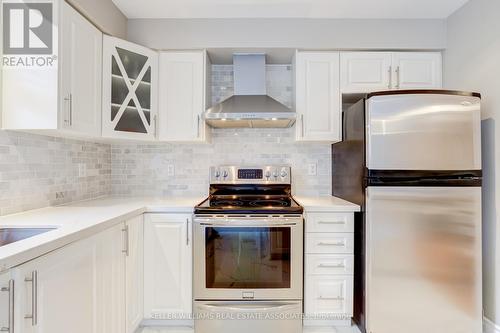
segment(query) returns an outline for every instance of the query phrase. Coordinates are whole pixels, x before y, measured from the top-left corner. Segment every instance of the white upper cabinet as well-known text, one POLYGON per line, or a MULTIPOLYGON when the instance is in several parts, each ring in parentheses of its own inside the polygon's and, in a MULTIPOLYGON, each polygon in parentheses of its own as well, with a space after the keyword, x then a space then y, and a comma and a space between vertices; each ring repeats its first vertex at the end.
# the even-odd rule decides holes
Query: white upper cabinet
POLYGON ((156 136, 157 126, 158 53, 150 49, 114 37, 104 36, 103 51, 103 79, 102 118, 102 137, 147 140, 154 140, 156 136))
POLYGON ((167 319, 171 316, 181 314, 189 315, 192 311, 192 249, 191 214, 146 214, 144 230, 144 260, 144 285, 145 289, 144 300, 145 319, 167 319))
POLYGON ((295 105, 298 118, 296 124, 296 139, 299 141, 319 141, 336 142, 341 140, 341 113, 339 69, 340 56, 338 52, 297 52, 295 62, 296 79, 295 77, 296 87, 295 105))
POLYGON ((52 66, 2 66, 2 125, 4 129, 19 130, 43 130, 48 133, 78 136, 100 136, 101 110, 102 33, 64 1, 53 1, 54 11, 53 23, 55 27, 52 56, 40 57, 44 59, 50 58, 52 66))
POLYGON ((160 52, 159 69, 160 73, 159 78, 159 141, 183 141, 188 142, 205 141, 208 139, 209 129, 202 118, 203 113, 207 107, 206 84, 207 79, 206 75, 209 64, 207 55, 205 51, 188 51, 184 52, 160 52))
POLYGON ((436 89, 442 87, 442 55, 438 52, 402 52, 393 54, 393 63, 394 71, 393 73, 394 89, 436 89))
POLYGON ((374 91, 392 89, 392 54, 388 52, 347 52, 341 54, 341 89, 343 93, 366 93, 374 91))
POLYGON ((60 89, 61 93, 60 106, 62 113, 60 118, 61 126, 72 131, 97 137, 101 135, 101 96, 102 88, 101 84, 102 78, 102 33, 65 2, 63 2, 62 31, 61 51, 62 49, 61 65, 62 69, 61 73, 62 77, 60 89))
POLYGON ((347 52, 341 54, 341 89, 342 93, 367 93, 376 91, 406 89, 438 89, 442 87, 442 66, 441 53, 437 52, 400 52, 396 53, 386 52, 347 52))

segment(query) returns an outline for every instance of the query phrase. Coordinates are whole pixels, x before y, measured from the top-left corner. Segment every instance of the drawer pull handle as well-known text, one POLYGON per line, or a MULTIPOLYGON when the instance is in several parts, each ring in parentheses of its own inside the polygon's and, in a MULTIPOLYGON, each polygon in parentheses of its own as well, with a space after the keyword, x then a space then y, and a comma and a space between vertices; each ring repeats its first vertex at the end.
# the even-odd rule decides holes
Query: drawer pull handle
POLYGON ((347 267, 343 264, 319 264, 318 267, 323 268, 344 268, 347 267))
POLYGON ((321 242, 317 244, 320 246, 333 246, 342 247, 346 245, 345 242, 330 243, 326 242, 321 242))
POLYGON ((345 298, 340 296, 334 297, 329 297, 319 296, 318 299, 321 300, 329 300, 344 301, 345 299, 345 298))
POLYGON ((329 224, 340 225, 344 225, 347 223, 344 221, 320 221, 317 223, 322 224, 329 224))

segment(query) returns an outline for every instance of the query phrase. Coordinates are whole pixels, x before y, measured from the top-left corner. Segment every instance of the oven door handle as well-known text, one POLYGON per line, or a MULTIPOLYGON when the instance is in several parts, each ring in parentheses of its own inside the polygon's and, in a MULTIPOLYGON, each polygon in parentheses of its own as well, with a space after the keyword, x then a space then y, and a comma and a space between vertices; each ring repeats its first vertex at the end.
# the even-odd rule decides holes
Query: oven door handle
POLYGON ((210 304, 202 304, 198 305, 200 308, 215 311, 220 311, 220 310, 236 312, 238 311, 253 312, 262 312, 277 311, 281 311, 289 309, 293 309, 297 307, 297 303, 265 303, 260 306, 256 306, 255 301, 247 303, 240 303, 236 304, 232 303, 210 304))

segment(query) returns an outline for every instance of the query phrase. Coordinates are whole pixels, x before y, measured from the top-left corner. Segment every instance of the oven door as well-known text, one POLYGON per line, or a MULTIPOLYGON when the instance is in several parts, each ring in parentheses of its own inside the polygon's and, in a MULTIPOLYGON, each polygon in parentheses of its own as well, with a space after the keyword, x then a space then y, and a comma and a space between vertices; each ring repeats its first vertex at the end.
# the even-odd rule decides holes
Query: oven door
POLYGON ((202 300, 302 300, 303 270, 303 220, 301 216, 285 217, 268 217, 253 216, 249 217, 195 217, 194 225, 194 299, 202 300))

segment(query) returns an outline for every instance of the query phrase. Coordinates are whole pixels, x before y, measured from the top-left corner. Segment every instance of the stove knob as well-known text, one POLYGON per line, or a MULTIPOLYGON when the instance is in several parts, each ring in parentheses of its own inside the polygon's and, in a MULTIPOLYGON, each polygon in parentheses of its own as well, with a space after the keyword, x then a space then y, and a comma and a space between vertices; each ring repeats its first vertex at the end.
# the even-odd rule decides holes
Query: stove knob
POLYGON ((215 173, 215 177, 218 178, 220 177, 220 170, 216 170, 215 173))
POLYGON ((271 173, 268 169, 265 173, 265 176, 268 180, 271 176, 271 173))
POLYGON ((226 178, 228 177, 228 171, 227 170, 223 170, 222 175, 225 179, 226 178))
POLYGON ((286 170, 282 170, 280 175, 281 175, 282 178, 284 178, 288 176, 288 172, 287 174, 286 170))
POLYGON ((274 178, 277 179, 279 175, 278 170, 274 170, 273 175, 274 178))

